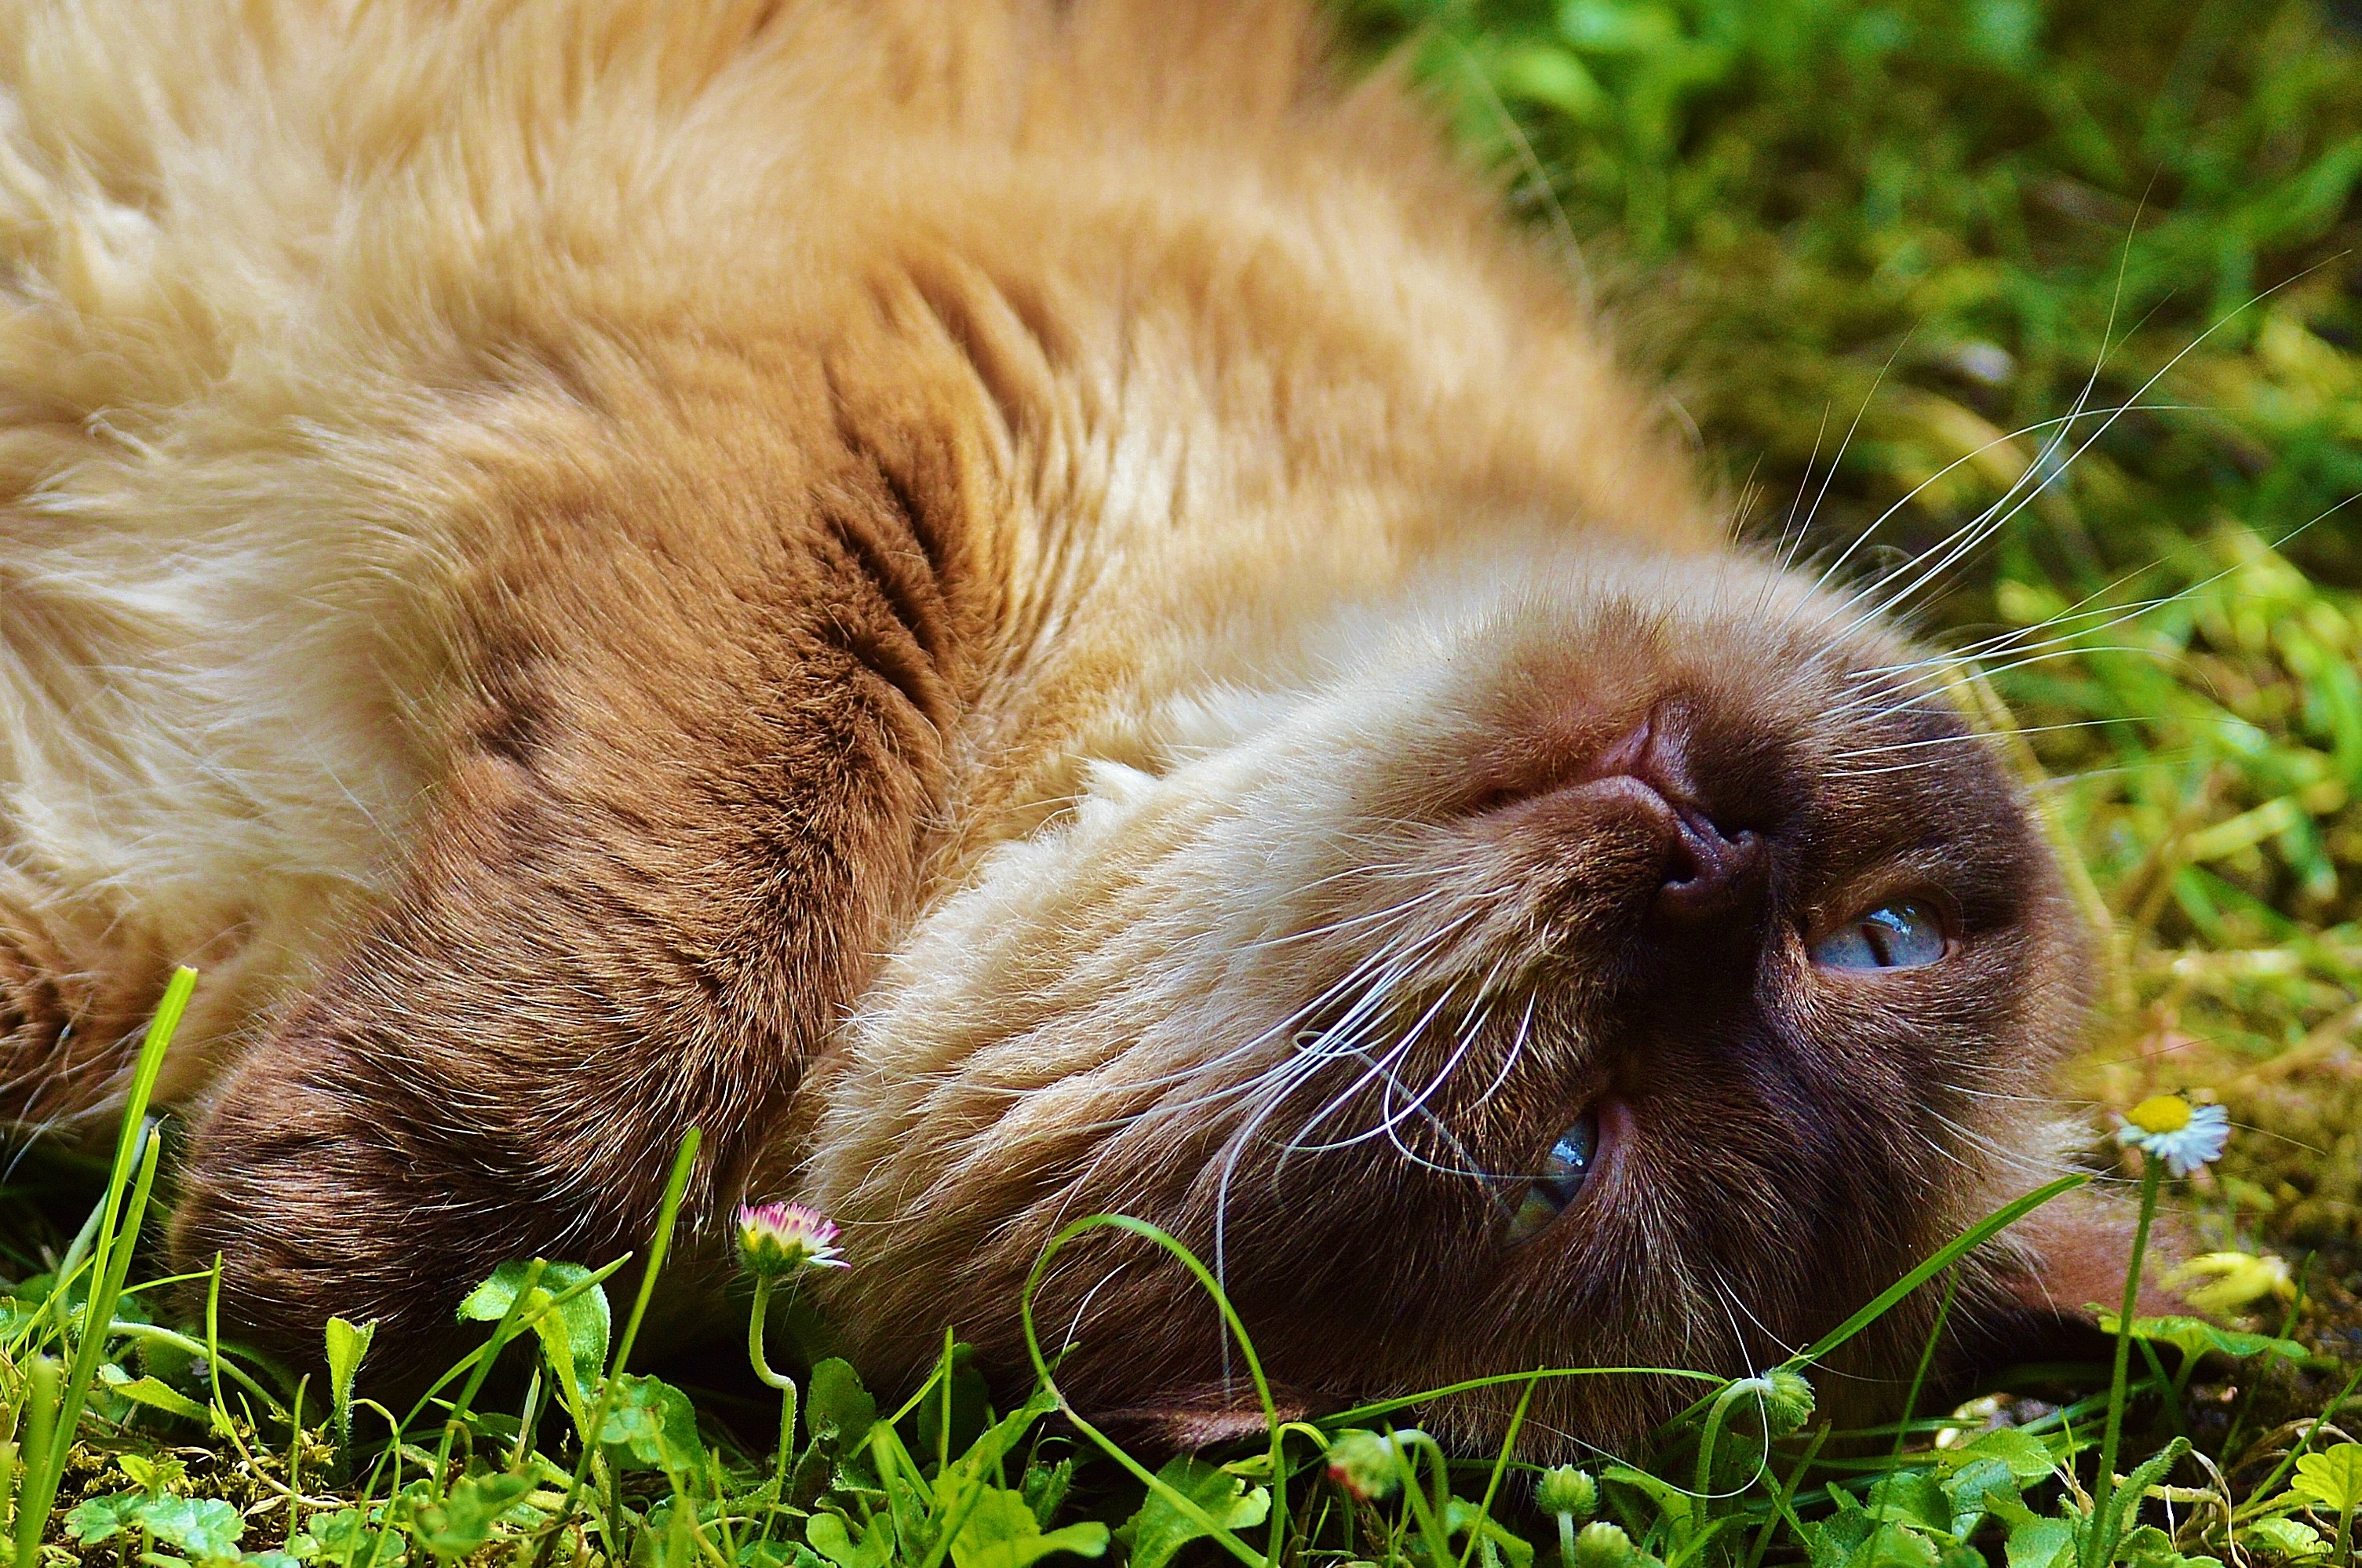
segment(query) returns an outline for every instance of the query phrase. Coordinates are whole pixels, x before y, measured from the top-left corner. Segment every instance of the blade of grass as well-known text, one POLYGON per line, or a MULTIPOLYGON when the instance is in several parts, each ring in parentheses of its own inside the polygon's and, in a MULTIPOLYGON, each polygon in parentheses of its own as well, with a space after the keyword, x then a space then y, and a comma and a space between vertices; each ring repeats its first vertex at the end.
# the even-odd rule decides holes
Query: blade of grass
MULTIPOLYGON (((1076 1411, 1057 1386, 1050 1364, 1042 1350, 1033 1313, 1033 1299, 1050 1265, 1064 1246, 1088 1231, 1111 1227, 1152 1241, 1179 1260, 1214 1299, 1226 1325, 1237 1337, 1271 1425, 1277 1426, 1276 1411, 1260 1365, 1244 1330, 1218 1282, 1188 1249, 1153 1223, 1128 1216, 1100 1213, 1070 1222, 1054 1236, 1036 1261, 1021 1295, 1021 1325, 1036 1377, 1054 1397, 1069 1422, 1158 1496, 1250 1568, 1271 1568, 1274 1560, 1255 1551, 1189 1497, 1152 1472, 1076 1411)), ((1275 1495, 1273 1513, 1285 1517, 1275 1495)))
POLYGON ((2076 1172, 2052 1181, 1994 1211, 1889 1287, 1807 1349, 1790 1358, 1786 1365, 1796 1369, 1816 1362, 1852 1339, 1918 1287, 2021 1218, 2058 1197, 2089 1183, 2091 1176, 2076 1172))
MULTIPOLYGON (((686 1131, 674 1158, 634 1308, 612 1354, 610 1365, 590 1415, 588 1430, 583 1432, 580 1452, 561 1507, 552 1520, 535 1560, 537 1568, 546 1563, 556 1542, 579 1505, 581 1489, 599 1448, 598 1436, 614 1391, 616 1378, 626 1364, 646 1315, 671 1242, 691 1168, 701 1142, 701 1129, 693 1126, 686 1131)), ((612 1515, 602 1522, 611 1549, 617 1548, 612 1515)))
POLYGON ((446 1484, 451 1448, 458 1430, 500 1355, 515 1334, 520 1311, 524 1309, 546 1267, 546 1259, 535 1258, 529 1263, 524 1275, 497 1323, 489 1342, 477 1358, 474 1368, 446 1419, 436 1458, 434 1475, 438 1489, 446 1484))
POLYGON ((41 1538, 49 1513, 46 1500, 35 1507, 31 1499, 32 1463, 45 1463, 55 1434, 61 1380, 59 1362, 46 1355, 36 1355, 28 1370, 25 1422, 26 1437, 20 1452, 27 1456, 27 1472, 17 1494, 15 1521, 16 1562, 19 1568, 30 1568, 39 1562, 41 1538))
POLYGON ((92 1285, 82 1317, 83 1326, 57 1408, 54 1430, 41 1451, 26 1451, 22 1462, 28 1470, 19 1489, 18 1568, 33 1568, 39 1555, 39 1536, 63 1475, 82 1409, 103 1353, 155 1176, 162 1144, 146 1113, 167 1047, 185 1010, 197 977, 184 966, 174 972, 147 1031, 126 1103, 101 1221, 91 1252, 92 1285))

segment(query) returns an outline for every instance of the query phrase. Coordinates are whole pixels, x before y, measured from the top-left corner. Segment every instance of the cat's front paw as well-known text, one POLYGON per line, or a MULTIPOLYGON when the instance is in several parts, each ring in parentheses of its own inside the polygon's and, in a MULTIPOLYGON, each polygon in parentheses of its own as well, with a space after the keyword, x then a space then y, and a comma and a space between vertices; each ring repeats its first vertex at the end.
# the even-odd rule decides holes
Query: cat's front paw
POLYGON ((454 1311, 462 1295, 505 1255, 497 1216, 478 1212, 440 1184, 380 1121, 324 1097, 265 1089, 237 1094, 201 1131, 182 1172, 182 1197, 172 1222, 171 1251, 179 1269, 194 1273, 218 1268, 222 1333, 303 1368, 321 1364, 325 1325, 331 1316, 381 1324, 370 1380, 380 1388, 408 1386, 442 1370, 467 1347, 454 1311))

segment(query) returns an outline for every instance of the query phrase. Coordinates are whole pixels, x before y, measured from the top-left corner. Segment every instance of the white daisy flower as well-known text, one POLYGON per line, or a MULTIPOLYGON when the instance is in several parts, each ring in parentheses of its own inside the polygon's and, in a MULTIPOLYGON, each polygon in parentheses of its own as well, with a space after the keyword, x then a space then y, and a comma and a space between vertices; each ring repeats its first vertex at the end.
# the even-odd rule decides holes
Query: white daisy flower
POLYGON ((2121 1119, 2116 1138, 2121 1144, 2135 1146, 2163 1160, 2173 1176, 2184 1178, 2220 1157, 2229 1136, 2227 1111, 2218 1104, 2194 1105, 2178 1095, 2159 1095, 2142 1101, 2121 1119))

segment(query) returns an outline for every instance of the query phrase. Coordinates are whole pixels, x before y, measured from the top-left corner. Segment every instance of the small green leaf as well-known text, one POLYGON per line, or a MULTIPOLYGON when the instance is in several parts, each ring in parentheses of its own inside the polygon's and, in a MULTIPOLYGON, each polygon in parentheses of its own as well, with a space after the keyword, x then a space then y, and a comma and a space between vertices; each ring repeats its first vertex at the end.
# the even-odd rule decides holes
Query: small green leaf
POLYGON ((2065 1519, 2030 1517, 2012 1526, 2005 1541, 2006 1568, 2050 1568, 2070 1558, 2076 1542, 2073 1526, 2065 1519))
POLYGON ((116 1455, 116 1464, 139 1491, 151 1496, 175 1489, 186 1475, 186 1463, 178 1457, 166 1455, 149 1456, 127 1451, 116 1455))
MULTIPOLYGON (((535 1314, 534 1327, 567 1392, 578 1405, 588 1406, 588 1390, 605 1368, 612 1321, 610 1306, 602 1285, 594 1284, 565 1301, 553 1315, 543 1311, 555 1297, 592 1276, 593 1271, 574 1264, 546 1263, 519 1315, 535 1314)), ((467 1320, 497 1321, 508 1312, 533 1265, 513 1260, 504 1264, 461 1302, 458 1316, 467 1320)))
MULTIPOLYGON (((1198 1507, 1213 1522, 1234 1531, 1262 1523, 1268 1515, 1269 1493, 1261 1485, 1249 1490, 1239 1477, 1206 1461, 1186 1455, 1172 1459, 1158 1473, 1158 1479, 1198 1507)), ((1211 1531, 1182 1511, 1163 1493, 1153 1488, 1141 1507, 1116 1534, 1129 1549, 1130 1568, 1162 1568, 1186 1543, 1211 1537, 1211 1531)))
POLYGON ((1091 1520, 1044 1533, 1021 1493, 999 1487, 986 1487, 977 1496, 951 1548, 955 1568, 1023 1568, 1052 1553, 1063 1551, 1096 1558, 1105 1551, 1109 1537, 1106 1525, 1091 1520))
POLYGON ((86 1545, 94 1545, 137 1528, 138 1511, 149 1499, 146 1494, 135 1492, 91 1497, 80 1504, 68 1516, 64 1526, 68 1536, 86 1545))
MULTIPOLYGON (((2301 1364, 2311 1364, 2320 1360, 2298 1342, 2266 1335, 2232 1331, 2198 1319, 2178 1316, 2134 1317, 2130 1330, 2130 1338, 2172 1345, 2189 1358, 2210 1353, 2241 1360, 2265 1355, 2301 1364)), ((2096 1313, 2100 1329, 2108 1335, 2115 1334, 2120 1315, 2101 1309, 2096 1313)))
POLYGON ((844 1519, 834 1513, 822 1512, 812 1515, 806 1522, 805 1532, 809 1544, 836 1568, 884 1568, 893 1556, 894 1540, 891 1523, 884 1517, 874 1518, 866 1525, 857 1545, 850 1539, 844 1519))
POLYGON ((2118 1559, 2131 1568, 2224 1568, 2219 1561, 2211 1557, 2187 1557, 2177 1551, 2171 1537, 2154 1526, 2144 1526, 2129 1533, 2117 1546, 2118 1559))
MULTIPOLYGON (((1621 1464, 1608 1466, 1600 1473, 1601 1482, 1619 1484, 1645 1493, 1672 1527, 1677 1538, 1687 1534, 1694 1510, 1694 1500, 1690 1494, 1664 1480, 1643 1471, 1621 1464)), ((1849 1502, 1854 1501, 1838 1491, 1832 1493, 1849 1502)))
POLYGON ((1953 1507, 1934 1473, 1922 1470, 1903 1470, 1887 1473, 1871 1491, 1872 1516, 1937 1535, 1949 1535, 1953 1514, 1953 1507))
POLYGON ((1443 1528, 1447 1538, 1473 1532, 1480 1542, 1480 1554, 1491 1562, 1506 1557, 1510 1568, 1530 1568, 1535 1554, 1532 1545, 1507 1529, 1475 1505, 1454 1496, 1444 1510, 1443 1528))
POLYGON ((1981 1459, 1955 1473, 1945 1484, 1944 1491, 1952 1507, 1948 1532, 1955 1540, 1968 1540, 1988 1513, 1999 1514, 2008 1502, 2022 1504, 2015 1480, 2005 1463, 1997 1459, 1981 1459))
POLYGON ((306 1525, 306 1531, 318 1542, 319 1559, 337 1564, 353 1563, 373 1568, 401 1568, 407 1559, 407 1548, 397 1534, 376 1526, 359 1508, 344 1508, 326 1515, 315 1516, 306 1525))
POLYGON ((850 1364, 839 1358, 827 1358, 812 1366, 804 1397, 804 1415, 812 1445, 833 1459, 857 1450, 877 1419, 877 1406, 850 1364))
POLYGON ((1860 1549, 1848 1559, 1848 1568, 1937 1568, 1940 1555, 1937 1543, 1910 1526, 1895 1523, 1874 1529, 1860 1549))
POLYGON ((2298 1461, 2296 1475, 2290 1485, 2290 1491, 2323 1509, 2342 1514, 2362 1509, 2362 1443, 2342 1442, 2322 1452, 2306 1454, 2298 1461))
POLYGON ((339 1317, 332 1317, 326 1327, 326 1355, 330 1376, 332 1402, 340 1438, 348 1438, 350 1408, 353 1387, 359 1368, 367 1354, 378 1327, 375 1319, 364 1325, 356 1325, 339 1317))
POLYGON ((214 1412, 153 1376, 146 1375, 134 1378, 115 1364, 107 1363, 98 1367, 98 1379, 121 1397, 209 1426, 214 1424, 214 1412))
POLYGON ((2258 1520, 2240 1530, 2239 1542, 2251 1550, 2262 1550, 2298 1562, 2328 1556, 2332 1547, 2315 1529, 2299 1520, 2277 1518, 2258 1520))
POLYGON ((2140 1502, 2149 1487, 2161 1482, 2182 1455, 2191 1451, 2188 1439, 2176 1437, 2167 1447, 2136 1468, 2112 1496, 2109 1512, 2117 1516, 2117 1529, 2129 1532, 2129 1520, 2136 1515, 2140 1502))
POLYGON ((414 1506, 406 1523, 422 1546, 438 1557, 454 1558, 465 1556, 484 1545, 500 1516, 534 1489, 533 1478, 525 1474, 468 1475, 447 1489, 441 1499, 414 1506))
POLYGON ((826 1562, 802 1543, 776 1540, 744 1542, 738 1546, 734 1568, 826 1568, 826 1562))
POLYGON ((1042 1526, 1046 1529, 1070 1488, 1075 1467, 1073 1459, 1062 1459, 1054 1464, 1044 1464, 1037 1461, 1028 1464, 1021 1479, 1021 1489, 1042 1526))
POLYGON ((2012 1477, 2020 1482, 2047 1478, 2058 1469, 2057 1456, 2040 1438, 2013 1428, 1999 1428, 1981 1433, 1963 1445, 1942 1454, 1947 1463, 1963 1465, 1983 1461, 1998 1461, 2005 1465, 2012 1477))
POLYGON ((695 1411, 684 1393, 657 1378, 626 1374, 616 1377, 600 1432, 600 1441, 608 1447, 611 1462, 624 1469, 659 1469, 675 1474, 703 1465, 704 1448, 697 1431, 695 1411))
POLYGON ((200 1558, 233 1556, 246 1520, 233 1505, 217 1498, 195 1499, 173 1496, 146 1499, 138 1511, 138 1523, 163 1541, 200 1558))

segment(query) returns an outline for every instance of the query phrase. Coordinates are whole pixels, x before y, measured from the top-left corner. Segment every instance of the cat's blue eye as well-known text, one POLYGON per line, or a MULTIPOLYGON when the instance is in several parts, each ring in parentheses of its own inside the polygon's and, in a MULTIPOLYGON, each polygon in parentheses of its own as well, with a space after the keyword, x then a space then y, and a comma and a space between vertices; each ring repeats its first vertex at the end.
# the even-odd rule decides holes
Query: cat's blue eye
POLYGON ((1544 1160, 1542 1169, 1527 1190, 1511 1221, 1509 1239, 1514 1243, 1530 1241, 1578 1197, 1590 1175, 1597 1154, 1599 1130, 1597 1116, 1588 1110, 1559 1136, 1544 1160))
POLYGON ((1865 911, 1829 934, 1813 947, 1810 956, 1816 965, 1834 969, 1887 969, 1914 968, 1934 964, 1946 955, 1949 942, 1941 914, 1930 904, 1914 900, 1899 900, 1865 911))

